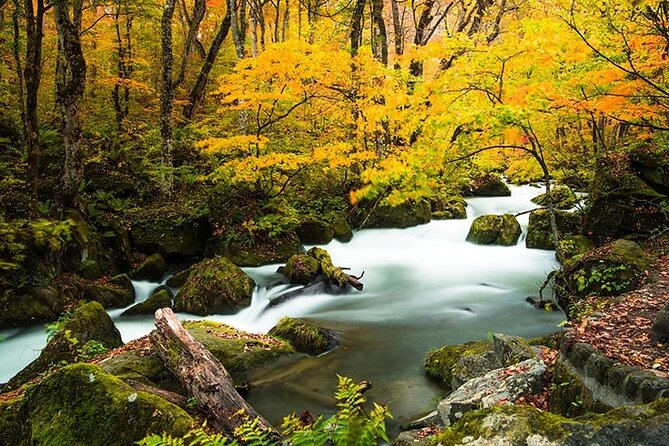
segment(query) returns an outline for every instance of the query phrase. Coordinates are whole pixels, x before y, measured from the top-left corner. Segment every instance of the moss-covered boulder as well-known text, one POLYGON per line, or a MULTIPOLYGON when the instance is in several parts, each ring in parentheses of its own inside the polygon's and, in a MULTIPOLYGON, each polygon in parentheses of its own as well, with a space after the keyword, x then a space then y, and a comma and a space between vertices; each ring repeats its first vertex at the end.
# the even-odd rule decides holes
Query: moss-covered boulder
POLYGON ((454 390, 460 387, 468 381, 475 378, 482 376, 491 371, 502 368, 502 364, 494 350, 489 350, 481 351, 475 347, 464 351, 460 354, 452 371, 451 389, 454 390))
POLYGON ((133 347, 128 347, 126 351, 108 358, 101 362, 100 365, 105 371, 125 381, 132 380, 163 389, 180 393, 183 393, 183 389, 174 376, 164 365, 163 361, 150 344, 147 342, 133 347))
POLYGON ((220 256, 210 259, 206 259, 193 266, 193 270, 187 280, 174 300, 174 307, 177 311, 181 311, 199 315, 218 314, 232 314, 250 305, 255 282, 238 267, 224 257, 220 256))
POLYGON ((650 260, 637 243, 629 240, 620 239, 593 251, 570 263, 555 275, 555 285, 559 303, 563 309, 568 308, 573 301, 593 295, 615 296, 634 289, 640 282, 645 273, 651 266, 650 260))
POLYGON ((130 275, 134 280, 145 281, 158 282, 167 271, 167 264, 162 254, 156 253, 145 258, 136 268, 131 271, 130 275))
POLYGON ((531 200, 534 203, 539 205, 548 207, 552 201, 554 208, 564 210, 572 209, 577 204, 579 200, 575 193, 568 186, 560 185, 552 188, 549 196, 545 193, 539 195, 531 200))
POLYGON ((216 356, 231 374, 234 380, 241 381, 247 379, 249 373, 261 366, 271 362, 286 354, 294 353, 294 349, 286 342, 267 335, 247 333, 226 325, 210 321, 184 322, 184 327, 200 342, 216 356))
POLYGON ((21 371, 8 382, 5 390, 16 389, 26 382, 55 366, 65 363, 70 363, 80 359, 85 359, 97 352, 116 347, 122 344, 122 339, 112 320, 101 305, 96 302, 89 302, 80 305, 67 317, 54 328, 55 333, 38 358, 21 371))
POLYGON ((288 261, 285 266, 279 268, 278 272, 282 274, 293 284, 302 284, 307 285, 314 280, 320 271, 320 262, 313 257, 305 254, 306 255, 293 255, 288 261))
POLYGON ((168 288, 161 287, 147 299, 144 301, 136 304, 123 312, 122 315, 126 316, 135 315, 152 315, 159 309, 173 306, 172 305, 172 297, 168 288))
POLYGON ((337 337, 334 331, 324 328, 305 320, 286 317, 280 320, 277 325, 272 328, 268 334, 288 341, 297 351, 313 355, 318 355, 331 350, 337 345, 337 337))
POLYGON ((519 223, 513 215, 508 214, 502 215, 486 215, 477 217, 472 224, 466 240, 477 244, 489 245, 493 244, 505 246, 512 246, 516 244, 521 234, 521 229, 519 223))
POLYGON ((345 213, 341 212, 342 213, 334 213, 330 215, 326 216, 326 219, 334 231, 334 238, 339 241, 345 243, 350 241, 353 237, 353 233, 352 228, 348 221, 345 213))
POLYGON ((489 175, 485 175, 475 180, 471 191, 473 196, 486 196, 490 197, 507 196, 511 196, 511 191, 500 175, 490 174, 489 175))
POLYGON ((573 235, 565 237, 560 241, 556 250, 557 259, 564 264, 568 262, 578 260, 594 248, 594 244, 586 237, 582 235, 573 235))
MULTIPOLYGON (((149 434, 160 434, 165 432, 178 437, 183 436, 193 424, 193 419, 182 409, 154 395, 135 390, 119 379, 107 373, 98 366, 87 364, 74 364, 59 370, 28 390, 22 399, 13 401, 9 412, 21 421, 21 429, 8 433, 0 432, 0 441, 4 435, 13 436, 13 442, 4 444, 58 446, 91 444, 127 446, 140 440, 149 434)), ((3 416, 6 411, 0 409, 3 416)))
POLYGON ((300 223, 296 229, 297 236, 303 244, 308 244, 312 245, 317 244, 327 244, 334 238, 335 232, 333 227, 329 224, 323 221, 312 219, 300 223))
POLYGON ((191 266, 181 271, 175 273, 166 281, 166 285, 173 288, 181 288, 185 283, 190 275, 191 271, 192 271, 191 266))
POLYGON ((536 359, 536 354, 530 345, 524 338, 517 336, 513 336, 500 333, 493 333, 492 337, 495 354, 505 368, 506 367, 530 359, 536 359))
POLYGON ((270 264, 286 262, 292 255, 305 253, 305 249, 294 231, 290 231, 275 236, 259 235, 252 240, 241 240, 226 238, 225 236, 212 238, 207 245, 206 254, 211 256, 218 255, 224 256, 237 266, 244 267, 252 267, 270 264))
POLYGON ((32 287, 21 289, 11 289, 0 291, 0 328, 16 327, 33 325, 57 319, 75 299, 72 293, 57 284, 41 287, 32 287))
POLYGON ((204 251, 206 242, 211 234, 211 227, 206 218, 194 218, 188 215, 178 215, 158 209, 149 216, 144 215, 133 224, 130 233, 133 243, 139 251, 147 253, 159 253, 165 256, 173 255, 188 256, 201 255, 204 251))
POLYGON ((441 384, 450 389, 453 389, 454 375, 454 371, 460 358, 482 354, 493 350, 492 343, 485 341, 475 341, 463 344, 445 346, 429 353, 426 357, 424 363, 424 368, 427 374, 441 384))
MULTIPOLYGON (((546 209, 539 209, 530 213, 526 241, 526 247, 530 249, 539 249, 550 250, 555 249, 555 245, 552 228, 550 222, 549 211, 546 209)), ((567 237, 579 234, 581 230, 581 215, 565 211, 554 211, 557 227, 561 237, 567 237)))
POLYGON ((431 220, 431 210, 430 203, 425 200, 409 200, 395 206, 386 204, 382 204, 376 207, 369 203, 361 203, 357 213, 353 217, 353 223, 355 227, 384 228, 405 228, 427 223, 431 220))
POLYGON ((468 413, 458 423, 435 436, 432 444, 457 445, 473 444, 482 445, 525 445, 529 444, 550 446, 613 445, 630 445, 661 446, 666 445, 666 439, 669 434, 669 399, 665 399, 646 405, 620 408, 601 415, 595 415, 574 419, 569 419, 540 410, 531 406, 515 405, 505 405, 468 413))
POLYGON ((99 302, 104 308, 115 307, 124 307, 132 304, 135 300, 134 286, 131 291, 126 285, 117 285, 111 282, 106 283, 102 282, 77 281, 75 285, 78 291, 78 296, 83 300, 99 302))
POLYGON ((657 342, 665 342, 669 340, 669 303, 667 303, 660 311, 655 318, 652 328, 652 335, 653 339, 657 342))
POLYGON ((464 219, 467 217, 467 213, 466 209, 467 205, 466 201, 462 197, 442 196, 438 195, 430 199, 432 219, 436 220, 459 219, 464 219))

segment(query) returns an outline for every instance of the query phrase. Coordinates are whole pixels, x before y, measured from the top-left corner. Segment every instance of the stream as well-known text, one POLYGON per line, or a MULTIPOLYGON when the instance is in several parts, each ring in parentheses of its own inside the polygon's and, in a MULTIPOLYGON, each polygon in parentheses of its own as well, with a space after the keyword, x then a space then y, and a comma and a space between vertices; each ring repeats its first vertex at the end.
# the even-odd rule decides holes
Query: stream
MULTIPOLYGON (((487 337, 492 331, 531 337, 555 332, 564 315, 557 311, 550 313, 537 310, 525 301, 526 296, 535 296, 547 273, 557 266, 553 251, 527 250, 524 240, 529 215, 518 217, 524 232, 517 246, 507 247, 474 245, 464 240, 475 216, 493 213, 518 213, 537 207, 529 200, 544 190, 530 186, 511 187, 512 197, 474 198, 468 200, 468 219, 439 221, 407 229, 371 229, 358 231, 350 243, 332 242, 326 246, 335 264, 351 268, 351 274, 360 275, 364 270, 364 292, 353 291, 338 295, 302 295, 275 307, 267 308, 268 299, 288 289, 287 285, 273 286, 281 277, 276 271, 277 265, 244 269, 258 284, 251 306, 234 315, 205 317, 251 332, 266 332, 283 316, 301 317, 341 332, 341 344, 333 351, 315 358, 298 354, 257 372, 252 381, 254 388, 247 400, 275 426, 290 412, 333 413, 337 374, 372 382, 374 387, 366 395, 374 401, 387 404, 393 416, 388 429, 393 434, 399 425, 433 410, 443 391, 425 376, 421 365, 426 353, 439 347, 487 337)), ((0 332, 0 382, 4 382, 35 358, 46 341, 44 326, 0 332)), ((149 333, 152 328, 153 318, 121 318, 122 309, 113 309, 110 313, 126 342, 149 333)), ((138 302, 146 299, 159 283, 135 282, 138 302)))

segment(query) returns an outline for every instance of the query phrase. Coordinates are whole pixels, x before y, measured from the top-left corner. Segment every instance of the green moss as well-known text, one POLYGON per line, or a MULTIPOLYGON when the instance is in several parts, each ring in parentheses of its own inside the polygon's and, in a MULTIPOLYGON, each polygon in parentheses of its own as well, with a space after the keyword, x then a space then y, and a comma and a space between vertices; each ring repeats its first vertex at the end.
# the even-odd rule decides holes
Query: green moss
POLYGON ((144 383, 162 388, 168 388, 173 387, 174 380, 173 376, 164 366, 163 362, 156 352, 152 349, 148 351, 136 350, 131 350, 103 361, 100 365, 107 372, 122 379, 133 379, 144 383))
POLYGON ((521 233, 521 229, 519 224, 514 216, 510 214, 502 215, 486 215, 477 217, 472 223, 470 230, 465 240, 478 244, 486 245, 495 244, 506 246, 511 246, 516 244, 521 233))
POLYGON ((260 366, 273 361, 284 355, 293 353, 294 349, 286 342, 269 336, 249 334, 226 325, 210 321, 190 321, 184 323, 185 328, 200 342, 216 356, 230 373, 235 381, 242 381, 247 379, 249 373, 260 366))
POLYGON ((476 196, 510 196, 512 193, 502 178, 496 174, 488 174, 483 176, 482 176, 475 180, 472 190, 472 194, 476 196))
MULTIPOLYGON (((566 186, 561 185, 552 188, 550 194, 554 207, 558 209, 568 210, 574 207, 578 201, 578 198, 570 188, 566 186)), ((542 206, 547 206, 550 204, 549 195, 544 193, 532 199, 532 202, 542 206)))
POLYGON ((207 255, 220 255, 224 256, 237 266, 248 267, 252 267, 270 264, 286 262, 292 255, 299 254, 304 254, 305 250, 294 231, 292 231, 271 237, 260 235, 250 241, 244 240, 228 240, 222 237, 214 239, 208 244, 207 251, 207 255))
POLYGON ((557 258, 563 263, 577 260, 583 257, 588 252, 594 248, 593 243, 586 237, 582 235, 569 235, 561 239, 556 250, 557 258))
POLYGON ((162 255, 157 253, 147 257, 138 267, 131 272, 131 277, 136 280, 143 280, 156 282, 160 280, 167 270, 167 264, 162 255))
POLYGON ((462 344, 445 346, 428 354, 425 359, 424 364, 424 369, 428 375, 447 387, 451 388, 453 377, 453 373, 459 358, 464 355, 473 355, 480 354, 493 349, 492 344, 487 341, 480 340, 462 344))
POLYGON ((193 423, 192 418, 180 408, 156 396, 135 390, 119 379, 107 373, 98 366, 87 364, 75 364, 64 368, 45 379, 26 393, 25 402, 31 425, 30 444, 50 446, 94 444, 127 446, 139 440, 148 434, 166 432, 175 436, 183 436, 193 423))
POLYGON ((195 265, 186 282, 175 299, 174 306, 177 311, 182 311, 199 315, 216 314, 230 314, 250 305, 252 293, 256 283, 240 269, 226 258, 221 256, 210 259, 206 259, 195 265))
POLYGON ((279 272, 288 278, 289 282, 295 284, 302 284, 307 285, 318 275, 321 266, 319 261, 309 255, 293 255, 288 261, 284 267, 280 268, 279 272))
POLYGON ((323 221, 313 219, 311 220, 305 221, 298 225, 296 232, 301 242, 305 244, 327 244, 334 238, 335 232, 334 228, 329 224, 323 221))
POLYGON ((334 231, 334 237, 339 241, 343 242, 347 242, 351 240, 353 236, 352 228, 348 221, 345 213, 341 212, 336 212, 330 214, 326 216, 326 220, 330 225, 334 231))
MULTIPOLYGON (((540 209, 530 213, 526 242, 526 247, 532 249, 539 249, 550 250, 555 249, 555 244, 550 221, 549 211, 546 209, 540 209)), ((581 216, 567 211, 555 211, 556 224, 561 237, 568 237, 579 233, 581 224, 581 216)))
POLYGON ((431 210, 430 203, 424 200, 419 200, 415 201, 407 201, 395 206, 384 204, 375 207, 370 203, 360 203, 359 211, 354 217, 353 223, 355 227, 384 228, 405 228, 427 223, 431 220, 431 210))
POLYGON ((297 351, 313 355, 318 355, 333 349, 336 344, 336 337, 332 331, 325 329, 307 321, 285 317, 280 320, 278 324, 269 331, 269 335, 281 338, 289 342, 297 351))
POLYGON ((464 199, 460 197, 443 196, 439 195, 434 197, 430 200, 432 216, 432 219, 438 220, 453 219, 465 219, 467 215, 466 209, 467 205, 464 199))
POLYGON ((27 422, 27 415, 23 398, 16 398, 5 401, 0 401, 0 444, 5 445, 21 446, 29 444, 30 430, 30 423, 27 422))
POLYGON ((205 243, 211 234, 211 228, 206 218, 195 218, 190 215, 181 213, 177 210, 161 208, 155 210, 148 216, 146 209, 135 222, 131 229, 131 236, 134 243, 142 252, 152 253, 158 252, 164 255, 181 255, 185 256, 200 255, 204 251, 205 243))
POLYGON ((161 288, 147 299, 143 302, 137 304, 122 313, 124 315, 136 315, 153 314, 157 309, 171 307, 172 301, 169 291, 165 288, 161 288))

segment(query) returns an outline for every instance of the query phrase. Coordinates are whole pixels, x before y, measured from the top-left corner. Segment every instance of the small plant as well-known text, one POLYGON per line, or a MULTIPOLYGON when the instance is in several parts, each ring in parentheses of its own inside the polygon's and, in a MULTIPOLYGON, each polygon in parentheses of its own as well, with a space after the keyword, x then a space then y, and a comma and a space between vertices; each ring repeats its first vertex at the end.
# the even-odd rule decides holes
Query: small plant
POLYGON ((71 318, 72 314, 71 312, 66 312, 61 315, 58 320, 55 321, 46 325, 45 326, 47 337, 46 339, 47 343, 58 333, 62 330, 67 321, 71 318))
POLYGON ((98 341, 94 340, 90 340, 77 350, 77 355, 79 360, 87 361, 108 351, 108 348, 102 343, 98 341))
POLYGON ((589 273, 582 270, 575 274, 578 291, 584 291, 592 286, 598 291, 609 293, 618 293, 625 290, 630 285, 630 280, 621 280, 622 274, 628 269, 624 264, 609 266, 603 269, 592 269, 589 273))

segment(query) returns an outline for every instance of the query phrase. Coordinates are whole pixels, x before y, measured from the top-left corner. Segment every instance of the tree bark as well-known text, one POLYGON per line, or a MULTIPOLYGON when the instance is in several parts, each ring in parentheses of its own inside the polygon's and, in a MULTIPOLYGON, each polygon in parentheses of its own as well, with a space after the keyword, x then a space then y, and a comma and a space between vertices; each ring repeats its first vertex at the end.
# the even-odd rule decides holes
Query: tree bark
POLYGON ((387 33, 383 15, 383 0, 371 0, 372 17, 373 25, 372 47, 374 58, 386 65, 388 64, 388 44, 387 33))
POLYGON ((207 415, 210 426, 218 431, 233 434, 235 429, 245 422, 245 418, 257 419, 260 428, 269 432, 278 439, 279 435, 275 429, 245 401, 235 390, 231 376, 220 362, 182 326, 170 308, 158 309, 155 314, 157 330, 151 332, 150 339, 165 365, 196 400, 199 409, 207 415))
POLYGON ((174 86, 173 79, 173 67, 174 63, 173 50, 172 25, 175 9, 175 0, 166 0, 161 21, 162 76, 161 86, 160 109, 161 158, 160 183, 161 195, 163 199, 170 198, 173 188, 173 176, 172 171, 173 163, 172 158, 173 132, 171 118, 173 107, 174 86))
POLYGON ((83 157, 81 145, 81 129, 80 106, 84 95, 86 75, 86 65, 81 45, 80 34, 83 5, 81 0, 72 1, 72 13, 70 17, 70 8, 64 0, 60 0, 54 4, 54 15, 59 41, 59 49, 62 53, 62 77, 57 78, 56 89, 57 100, 62 112, 63 126, 63 135, 65 150, 65 161, 63 177, 63 203, 68 206, 73 206, 76 200, 79 187, 83 179, 83 157))
POLYGON ((114 14, 117 45, 117 73, 119 80, 114 86, 112 90, 112 98, 114 106, 117 129, 121 134, 123 131, 123 123, 129 112, 130 89, 125 81, 129 80, 133 71, 131 31, 133 22, 133 18, 126 5, 124 11, 120 1, 117 1, 115 14, 114 14), (122 14, 126 20, 123 26, 125 32, 122 32, 121 19, 122 14))
MULTIPOLYGON (((399 13, 398 0, 390 0, 391 4, 392 20, 393 24, 394 44, 395 56, 403 55, 403 35, 404 33, 402 27, 399 13)), ((395 63, 396 68, 400 67, 395 63)))
POLYGON ((362 21, 366 0, 356 0, 356 2, 351 21, 350 42, 350 51, 352 56, 356 56, 360 47, 362 39, 362 21))

